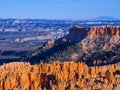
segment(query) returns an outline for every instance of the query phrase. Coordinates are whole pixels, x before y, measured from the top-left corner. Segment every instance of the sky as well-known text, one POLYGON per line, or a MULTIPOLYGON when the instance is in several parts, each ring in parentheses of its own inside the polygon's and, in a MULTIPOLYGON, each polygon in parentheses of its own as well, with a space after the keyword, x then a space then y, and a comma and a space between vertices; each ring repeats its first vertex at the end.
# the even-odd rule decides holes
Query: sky
POLYGON ((3 18, 19 18, 24 19, 24 18, 41 19, 89 19, 94 18, 100 16, 112 16, 118 18, 120 18, 120 10, 119 12, 120 4, 120 0, 0 0, 0 17, 3 18))

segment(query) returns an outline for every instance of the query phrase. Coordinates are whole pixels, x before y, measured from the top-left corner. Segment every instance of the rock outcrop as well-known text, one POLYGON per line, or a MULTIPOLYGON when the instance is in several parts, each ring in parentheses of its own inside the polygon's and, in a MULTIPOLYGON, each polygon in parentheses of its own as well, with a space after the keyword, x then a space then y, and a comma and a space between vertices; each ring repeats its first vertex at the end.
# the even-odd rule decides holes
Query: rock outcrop
POLYGON ((25 61, 30 61, 32 64, 37 63, 39 63, 39 61, 47 62, 59 60, 61 61, 68 60, 82 61, 86 63, 86 64, 90 66, 99 65, 113 64, 114 63, 120 62, 120 26, 107 26, 91 27, 87 27, 85 28, 77 26, 72 26, 74 27, 71 27, 68 34, 62 38, 55 40, 48 41, 48 42, 44 44, 44 46, 40 48, 28 56, 25 61), (94 60, 96 60, 96 64, 94 64, 94 60), (36 62, 35 61, 36 59, 36 62))
POLYGON ((72 28, 71 26, 69 33, 65 38, 69 41, 81 42, 83 47, 83 51, 87 52, 86 53, 90 52, 88 53, 95 52, 97 50, 113 50, 111 49, 118 47, 116 46, 120 46, 120 26, 106 26, 96 27, 86 28, 82 28, 78 26, 73 26, 72 28))
MULTIPOLYGON (((6 64, 0 66, 0 90, 109 90, 119 90, 120 88, 120 53, 118 49, 119 47, 120 49, 120 26, 108 26, 102 27, 82 28, 77 26, 73 26, 75 27, 70 28, 70 31, 68 35, 60 39, 56 40, 52 40, 46 43, 42 50, 41 49, 34 53, 32 53, 33 55, 37 57, 32 57, 31 61, 35 63, 35 61, 40 60, 41 57, 44 61, 44 58, 48 59, 50 56, 53 60, 59 56, 60 60, 58 58, 59 61, 52 61, 48 63, 42 63, 42 62, 37 65, 32 65, 29 63, 21 62, 17 62, 6 64), (66 56, 67 57, 66 59, 71 59, 73 60, 65 61, 66 56), (97 58, 95 59, 92 57, 96 56, 97 58), (60 62, 63 58, 64 62, 60 62), (101 53, 99 52, 104 51, 106 52, 101 53), (116 48, 117 52, 114 52, 116 48), (101 59, 100 60, 101 57, 105 57, 101 59), (89 65, 93 65, 89 67, 88 68, 89 65), (112 63, 115 62, 114 64, 112 63)), ((28 61, 30 61, 28 57, 28 61)))
POLYGON ((73 41, 77 42, 81 40, 86 37, 90 28, 83 28, 79 26, 74 26, 70 28, 69 33, 68 35, 63 38, 67 39, 69 41, 73 41))
POLYGON ((114 64, 115 65, 110 65, 95 67, 89 67, 83 63, 79 62, 78 63, 71 61, 73 62, 63 62, 55 61, 57 62, 52 62, 47 64, 41 63, 38 65, 30 65, 30 63, 18 62, 11 63, 0 66, 0 90, 67 90, 108 90, 106 89, 113 90, 119 90, 120 86, 120 63, 114 64))
POLYGON ((120 26, 104 26, 100 27, 94 27, 90 29, 89 34, 90 35, 103 35, 107 36, 108 34, 108 36, 112 35, 113 37, 113 35, 120 36, 120 26))
POLYGON ((49 48, 53 46, 55 42, 55 40, 52 40, 48 41, 45 45, 46 48, 49 48))
POLYGON ((81 35, 96 35, 94 36, 99 35, 115 35, 120 36, 120 26, 98 26, 89 28, 89 27, 84 28, 79 26, 74 26, 70 28, 69 33, 69 34, 73 35, 71 34, 76 35, 83 36, 81 35), (87 33, 88 34, 86 34, 86 33, 87 33))

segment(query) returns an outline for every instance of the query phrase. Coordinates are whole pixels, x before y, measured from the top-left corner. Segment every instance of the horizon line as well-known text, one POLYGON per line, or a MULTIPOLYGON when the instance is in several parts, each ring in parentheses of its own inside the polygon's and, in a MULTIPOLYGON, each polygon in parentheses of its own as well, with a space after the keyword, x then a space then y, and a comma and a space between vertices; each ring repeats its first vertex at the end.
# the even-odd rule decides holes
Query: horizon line
POLYGON ((90 21, 107 21, 105 20, 94 20, 95 18, 102 17, 110 17, 115 19, 117 20, 107 20, 110 21, 117 21, 118 20, 119 22, 120 18, 118 18, 111 16, 98 16, 93 18, 89 19, 91 18, 87 19, 83 19, 81 18, 75 19, 65 18, 61 19, 63 18, 59 19, 61 18, 56 19, 58 18, 31 18, 29 17, 23 18, 9 17, 0 17, 0 19, 21 19, 19 20, 29 19, 34 20, 32 19, 36 20, 34 19, 39 20, 72 20, 76 21, 77 19, 77 21, 81 20, 85 21, 89 20, 90 21))

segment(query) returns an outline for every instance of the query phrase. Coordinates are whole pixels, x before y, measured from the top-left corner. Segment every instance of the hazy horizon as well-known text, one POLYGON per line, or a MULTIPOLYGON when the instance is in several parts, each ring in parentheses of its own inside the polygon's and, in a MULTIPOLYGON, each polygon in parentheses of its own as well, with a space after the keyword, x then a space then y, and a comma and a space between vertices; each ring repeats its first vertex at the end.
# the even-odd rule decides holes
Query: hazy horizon
MULTIPOLYGON (((99 18, 99 17, 108 17, 109 18, 110 17, 110 18, 113 18, 117 20, 120 20, 120 18, 112 17, 112 16, 98 16, 98 17, 94 17, 94 18, 88 18, 88 19, 67 19, 68 18, 60 19, 59 18, 58 19, 56 18, 54 19, 54 18, 28 18, 26 17, 26 18, 15 18, 14 16, 13 18, 10 17, 6 17, 6 18, 0 17, 0 19, 20 19, 21 21, 22 19, 31 19, 32 20, 33 19, 33 20, 36 19, 36 20, 68 20, 69 21, 69 20, 73 20, 74 21, 74 20, 77 21, 78 20, 79 21, 79 20, 83 20, 84 21, 84 20, 93 20, 93 21, 96 20, 96 18, 99 18)), ((103 21, 102 19, 101 21, 103 21)), ((109 21, 109 19, 108 20, 109 21)), ((103 19, 103 18, 102 18, 103 19)), ((105 19, 106 20, 106 19, 105 19)), ((110 21, 111 21, 111 20, 110 21)))
POLYGON ((1 11, 0 17, 3 18, 14 18, 23 19, 27 18, 36 19, 61 19, 80 20, 85 20, 94 18, 100 16, 111 16, 120 19, 120 12, 118 11, 120 0, 99 0, 101 1, 95 0, 61 0, 2 0, 0 4, 0 13, 1 11))

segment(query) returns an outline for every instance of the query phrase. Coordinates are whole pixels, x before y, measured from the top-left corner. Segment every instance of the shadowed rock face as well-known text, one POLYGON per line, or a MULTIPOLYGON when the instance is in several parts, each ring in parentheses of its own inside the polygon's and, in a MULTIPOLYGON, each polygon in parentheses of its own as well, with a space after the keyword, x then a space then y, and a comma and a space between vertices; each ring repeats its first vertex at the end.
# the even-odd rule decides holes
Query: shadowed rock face
MULTIPOLYGON (((81 62, 77 62, 77 63, 73 61, 69 62, 63 62, 57 61, 49 63, 40 63, 37 65, 31 65, 30 63, 26 63, 22 62, 20 63, 16 62, 2 65, 0 67, 0 90, 9 90, 7 89, 14 90, 47 90, 76 90, 108 90, 106 89, 113 90, 119 90, 120 88, 120 62, 119 64, 120 59, 118 60, 116 64, 111 64, 102 66, 98 66, 102 61, 102 65, 104 63, 110 63, 113 61, 117 60, 117 59, 120 55, 115 54, 117 55, 115 56, 110 58, 106 58, 109 60, 94 60, 94 63, 92 59, 91 60, 96 66, 95 66, 93 67, 88 67, 85 63, 81 62)), ((64 43, 68 42, 73 42, 81 43, 83 51, 86 55, 92 53, 97 53, 95 52, 104 50, 107 51, 111 51, 120 47, 120 26, 110 26, 108 27, 96 27, 90 28, 72 27, 70 30, 69 34, 63 38, 55 41, 53 40, 46 43, 44 48, 48 48, 49 53, 46 52, 40 56, 49 55, 52 53, 54 54, 54 51, 56 48, 56 52, 58 52, 57 50, 61 49, 65 50, 63 47, 68 46, 69 46, 69 43, 67 45, 64 43), (64 44, 61 44, 62 41, 64 44), (54 49, 53 47, 57 46, 54 49), (58 46, 63 46, 61 47, 58 46)), ((72 58, 75 59, 78 55, 79 54, 74 53, 72 58)), ((86 59, 86 57, 84 57, 87 63, 88 61, 88 64, 90 59, 86 59)), ((92 54, 94 55, 89 58, 93 58, 95 54, 92 54)), ((107 54, 106 55, 106 57, 110 57, 107 54)), ((37 59, 33 58, 33 61, 37 59)), ((112 56, 113 52, 111 52, 112 56)), ((40 59, 40 58, 41 57, 37 58, 40 59)))
POLYGON ((83 28, 78 26, 74 26, 70 28, 69 33, 69 34, 74 35, 80 35, 78 36, 87 35, 115 35, 120 36, 120 26, 107 26, 95 27, 87 28, 83 28))
POLYGON ((74 26, 70 28, 69 33, 68 35, 63 38, 67 39, 68 41, 72 41, 79 42, 86 37, 88 33, 90 28, 82 28, 78 26, 74 26))
POLYGON ((90 31, 87 31, 91 28, 83 28, 78 26, 74 26, 70 28, 69 33, 69 34, 73 35, 71 34, 79 35, 80 36, 85 35, 90 31))
POLYGON ((59 44, 59 43, 66 42, 73 42, 82 43, 83 51, 87 52, 90 51, 89 53, 91 53, 91 51, 100 50, 113 50, 111 49, 116 48, 120 46, 120 26, 103 26, 99 27, 83 28, 78 26, 74 26, 70 28, 69 33, 69 34, 62 38, 58 40, 54 40, 48 41, 45 45, 46 48, 50 48, 55 46, 59 44))
POLYGON ((71 26, 69 33, 65 38, 68 40, 82 43, 83 51, 84 51, 88 53, 88 51, 100 50, 104 49, 102 50, 112 50, 112 49, 117 47, 120 46, 120 26, 110 26, 96 27, 86 28, 82 28, 77 26, 73 26, 72 28, 71 26))
POLYGON ((27 56, 29 57, 24 61, 30 61, 33 65, 35 62, 35 60, 38 64, 41 61, 48 62, 53 60, 53 61, 57 60, 64 61, 71 60, 74 55, 78 56, 76 61, 81 61, 86 62, 86 64, 91 66, 95 59, 97 62, 98 60, 99 62, 95 65, 102 65, 111 64, 115 63, 120 62, 120 55, 119 51, 120 45, 120 26, 109 26, 91 27, 83 28, 78 26, 74 26, 70 28, 69 33, 68 35, 64 36, 64 37, 57 40, 53 40, 49 41, 48 42, 44 44, 45 45, 31 54, 27 56), (104 58, 101 58, 102 57, 104 58), (101 62, 103 63, 100 63, 101 62))

